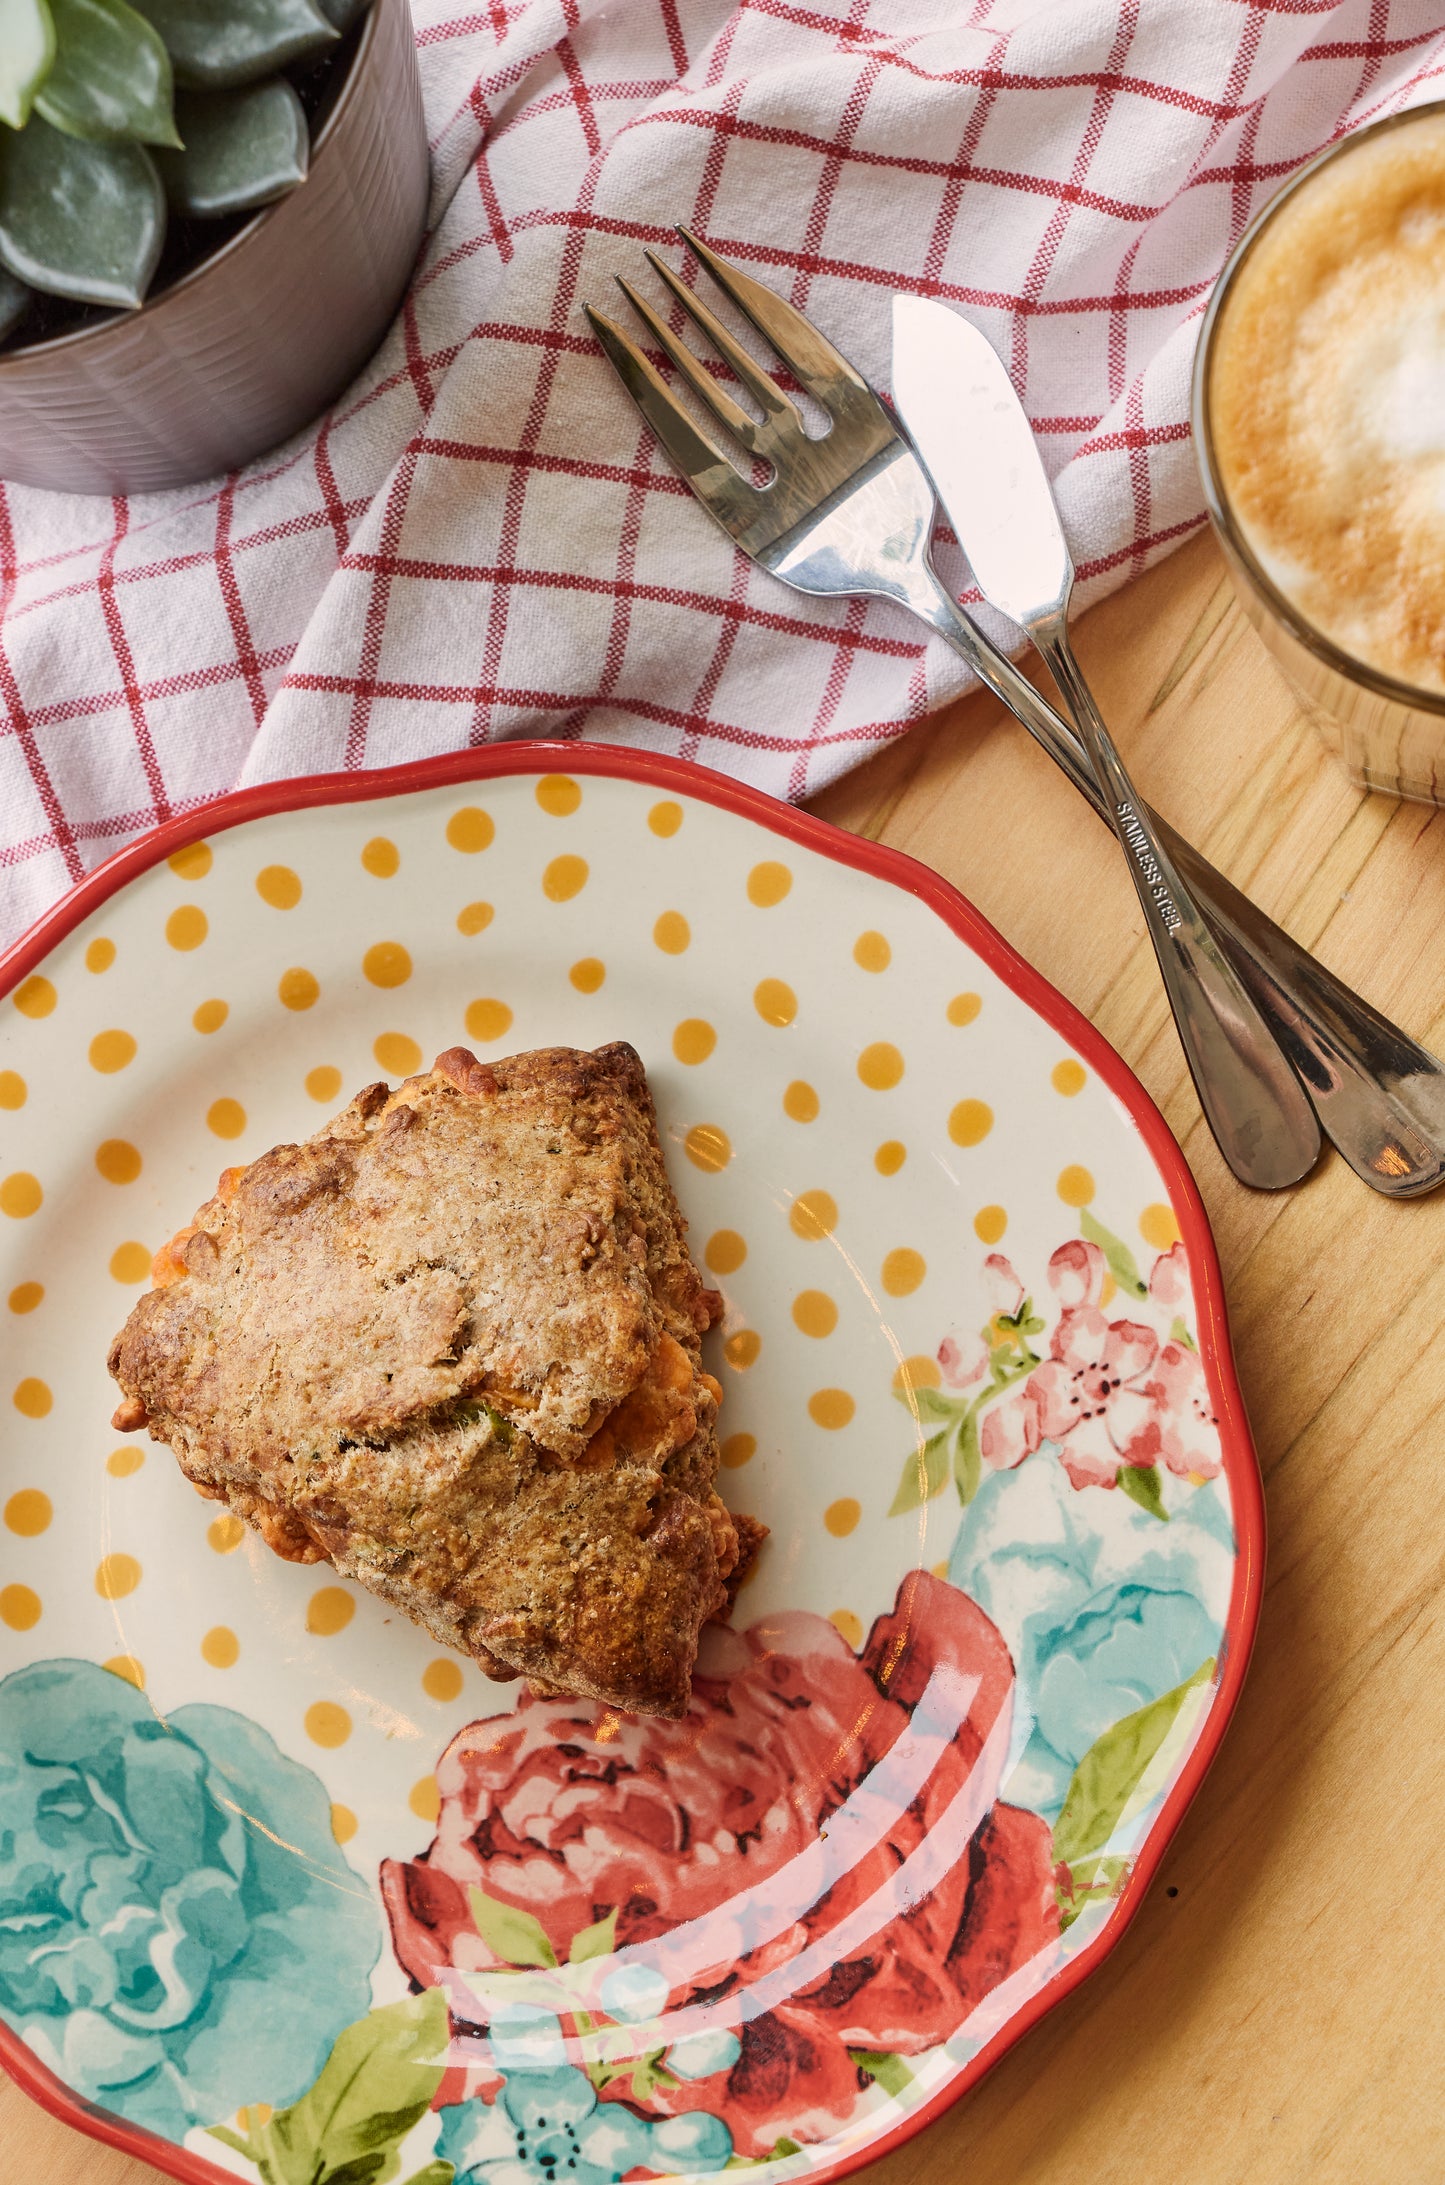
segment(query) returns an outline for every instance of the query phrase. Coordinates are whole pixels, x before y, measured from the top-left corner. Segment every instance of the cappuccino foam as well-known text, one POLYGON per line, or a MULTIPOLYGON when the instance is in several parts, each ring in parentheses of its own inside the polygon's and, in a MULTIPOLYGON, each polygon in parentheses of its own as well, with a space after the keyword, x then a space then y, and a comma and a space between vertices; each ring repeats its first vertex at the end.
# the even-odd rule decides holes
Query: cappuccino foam
POLYGON ((1217 470, 1236 522, 1265 573, 1314 627, 1352 657, 1401 682, 1445 693, 1445 115, 1429 112, 1342 152, 1302 186, 1263 230, 1235 276, 1217 322, 1210 370, 1209 409, 1217 470))

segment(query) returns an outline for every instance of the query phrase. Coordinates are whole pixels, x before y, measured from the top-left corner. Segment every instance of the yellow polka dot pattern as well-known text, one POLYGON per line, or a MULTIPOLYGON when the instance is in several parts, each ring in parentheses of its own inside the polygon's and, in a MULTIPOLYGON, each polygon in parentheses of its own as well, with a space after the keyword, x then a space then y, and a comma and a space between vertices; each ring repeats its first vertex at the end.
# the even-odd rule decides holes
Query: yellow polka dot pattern
POLYGON ((982 999, 977 993, 963 992, 954 996, 947 1005, 946 1012, 947 1022, 956 1027, 965 1027, 976 1019, 982 1009, 982 999))
POLYGON ((948 1134, 953 1143, 961 1147, 970 1148, 979 1144, 988 1136, 993 1127, 994 1117, 992 1108, 981 1099, 967 1098, 956 1103, 948 1116, 948 1134))
POLYGON ((478 807, 468 806, 460 809, 451 815, 445 830, 446 840, 453 849, 464 854, 476 854, 488 849, 495 837, 495 825, 489 814, 478 807))
POLYGON ((360 861, 364 869, 375 878, 392 878, 400 868, 400 853, 394 842, 383 836, 377 836, 368 840, 361 850, 360 861))
POLYGON ((43 1190, 38 1179, 27 1171, 16 1171, 5 1177, 0 1183, 0 1212, 13 1219, 25 1219, 33 1215, 43 1202, 43 1190))
POLYGON ((1161 1202, 1147 1206, 1139 1219, 1139 1231, 1145 1242, 1158 1252, 1167 1251, 1181 1239, 1181 1230, 1172 1207, 1161 1202))
POLYGON ((406 983, 412 975, 412 960, 404 945, 391 941, 382 941, 368 948, 362 959, 363 975, 370 984, 382 989, 393 989, 406 983))
POLYGON ((314 1635, 331 1637, 346 1628, 352 1620, 355 1612, 355 1599, 345 1589, 335 1586, 326 1586, 319 1589, 311 1596, 306 1613, 306 1629, 314 1635))
POLYGON ((569 972, 569 981, 577 991, 589 995, 599 991, 604 983, 606 975, 605 964, 598 958, 583 958, 573 964, 569 972))
POLYGON ((340 1092, 343 1080, 339 1069, 330 1065, 319 1065, 308 1072, 304 1081, 308 1097, 320 1103, 328 1103, 334 1101, 340 1092))
POLYGON ((764 1022, 777 1028, 789 1027, 796 1018, 798 1005, 795 991, 783 980, 771 977, 759 982, 754 991, 754 1006, 764 1022))
POLYGON ((84 959, 86 969, 93 974, 102 974, 112 966, 115 961, 117 952, 115 943, 106 937, 96 937, 87 946, 84 959))
POLYGON ((881 1176, 890 1177, 898 1173, 906 1163, 908 1149, 898 1140, 888 1140, 880 1144, 874 1153, 874 1167, 881 1176))
POLYGON ((1006 1210, 1002 1206, 991 1204, 980 1209, 974 1218, 974 1230, 980 1241, 991 1246, 1000 1242, 1007 1229, 1008 1221, 1006 1210))
POLYGON ((682 914, 675 911, 665 911, 656 920, 653 930, 653 940, 658 949, 666 953, 676 955, 685 952, 690 945, 691 933, 688 921, 682 914))
POLYGON ((291 868, 278 864, 265 867, 256 876, 255 884, 257 892, 265 903, 279 910, 292 910, 302 899, 303 887, 300 878, 291 868))
POLYGON ((109 1271, 113 1279, 122 1284, 135 1285, 145 1281, 150 1273, 153 1255, 144 1245, 136 1241, 129 1241, 118 1246, 112 1254, 109 1263, 109 1271))
POLYGON ((493 922, 494 910, 490 903, 480 900, 468 904, 457 914, 456 929, 465 936, 474 937, 484 931, 493 922))
POLYGON ((895 1371, 892 1384, 894 1394, 905 1397, 918 1388, 938 1388, 941 1384, 941 1373, 935 1357, 924 1354, 916 1354, 904 1359, 895 1371))
POLYGON ((421 1682, 426 1695, 440 1703, 451 1703, 459 1697, 463 1689, 464 1680, 461 1666, 455 1659, 440 1657, 429 1663, 422 1674, 421 1682))
POLYGON ((88 1051, 90 1066, 99 1073, 113 1074, 127 1067, 137 1053, 137 1043, 133 1035, 124 1029, 111 1029, 100 1032, 91 1040, 88 1051))
POLYGON ((435 1775, 427 1775, 418 1780, 412 1787, 408 1796, 408 1804, 412 1813, 429 1825, 435 1825, 440 1813, 440 1795, 435 1775))
POLYGON ((669 838, 675 835, 682 825, 684 816, 682 807, 673 800, 664 800, 651 807, 648 816, 648 825, 652 832, 660 838, 669 838))
POLYGON ((13 1070, 7 1069, 0 1072, 0 1109, 15 1111, 23 1107, 27 1097, 27 1088, 24 1078, 13 1070))
POLYGON ((1065 1058, 1056 1064, 1051 1073, 1051 1082, 1054 1090, 1064 1097, 1073 1097, 1082 1091, 1087 1081, 1087 1074, 1083 1066, 1073 1058, 1065 1058))
POLYGON ((95 1164, 100 1175, 113 1184, 124 1185, 135 1181, 141 1173, 143 1164, 141 1154, 135 1146, 122 1139, 107 1139, 96 1149, 95 1164))
POLYGON ((233 1098, 224 1097, 212 1102, 206 1113, 207 1128, 216 1136, 226 1140, 234 1140, 242 1135, 246 1127, 246 1113, 244 1107, 233 1098))
POLYGON ((793 1301, 792 1316, 794 1323, 802 1333, 816 1339, 824 1339, 832 1334, 837 1325, 838 1309, 834 1300, 824 1291, 813 1289, 806 1289, 798 1294, 793 1301))
POLYGON ((726 1437, 721 1444, 720 1454, 722 1466, 728 1469, 738 1469, 749 1462, 756 1453, 757 1440, 751 1433, 739 1432, 726 1437))
POLYGON ((23 1315, 35 1310, 43 1300, 45 1294, 43 1285, 34 1281, 27 1281, 15 1286, 9 1294, 8 1307, 12 1313, 23 1315))
POLYGON ((786 865, 776 861, 763 861, 754 866, 748 875, 746 889, 749 900, 758 908, 771 908, 781 902, 790 892, 793 882, 792 873, 786 865))
POLYGON ((500 1040, 512 1028, 513 1012, 507 1004, 495 998, 483 998, 474 1001, 466 1008, 464 1020, 468 1034, 475 1040, 484 1044, 500 1040))
POLYGON ((303 1720, 307 1736, 316 1744, 326 1749, 336 1749, 345 1743, 351 1735, 353 1726, 351 1718, 346 1709, 333 1701, 316 1701, 306 1710, 303 1720))
POLYGON ((235 1632, 227 1626, 214 1626, 205 1633, 200 1643, 200 1651, 203 1658, 210 1666, 220 1669, 227 1669, 234 1666, 240 1655, 240 1642, 235 1632))
POLYGON ((684 1141, 684 1150, 691 1163, 705 1173, 718 1173, 725 1169, 732 1157, 732 1148, 727 1134, 718 1125, 703 1123, 691 1127, 684 1141))
POLYGON ((744 1263, 747 1257, 747 1244, 739 1233, 730 1229, 722 1229, 713 1233, 704 1247, 704 1262, 711 1272, 723 1276, 736 1272, 744 1263))
POLYGON ((194 1029, 199 1033, 207 1035, 219 1030, 225 1023, 229 1014, 228 1004, 223 1000, 211 999, 200 1003, 193 1014, 192 1021, 194 1029))
POLYGON ((352 1809, 340 1803, 333 1803, 330 1810, 330 1818, 333 1837, 339 1846, 343 1846, 355 1838, 359 1825, 358 1818, 352 1809))
POLYGON ((543 811, 558 817, 570 816, 579 808, 582 800, 582 792, 578 783, 567 775, 557 774, 543 777, 536 787, 536 801, 543 811))
POLYGON ((3 1515, 6 1527, 20 1537, 37 1537, 47 1530, 53 1518, 53 1506, 48 1495, 38 1489, 22 1489, 11 1495, 5 1505, 3 1515))
POLYGON ((571 900, 581 892, 589 879, 589 867, 587 861, 579 856, 567 854, 555 858, 549 862, 542 875, 542 890, 549 900, 559 903, 571 900))
POLYGON ((854 945, 852 958, 860 968, 871 973, 881 973, 889 967, 892 957, 891 945, 883 934, 870 930, 860 935, 854 945))
POLYGON ((233 1552, 241 1543, 245 1536, 245 1527, 243 1521, 232 1513, 227 1512, 213 1521, 207 1528, 207 1542, 216 1553, 224 1555, 233 1552))
POLYGON ((43 1610, 40 1598, 29 1586, 16 1583, 0 1588, 0 1620, 10 1629, 21 1632, 31 1629, 40 1619, 43 1610))
POLYGON ((312 1008, 320 998, 320 984, 313 974, 303 967, 291 967, 283 973, 278 983, 278 997, 283 1006, 290 1011, 300 1013, 312 1008))
POLYGON ((861 1645, 863 1637, 863 1624, 854 1611, 840 1608, 831 1612, 828 1619, 838 1631, 849 1647, 856 1651, 861 1645))
POLYGON ((172 872, 182 879, 193 882, 204 878, 210 873, 213 863, 213 852, 205 841, 198 841, 182 848, 168 856, 167 863, 172 872))
POLYGON ((1090 1203, 1095 1194, 1095 1184, 1091 1173, 1083 1166, 1070 1164, 1060 1172, 1057 1182, 1058 1197, 1069 1207, 1080 1208, 1090 1203))
POLYGON ((819 1240, 830 1235, 837 1226, 839 1211, 836 1202, 826 1191, 819 1189, 806 1191, 795 1199, 789 1213, 789 1224, 795 1235, 807 1241, 819 1240))
POLYGON ((747 1370, 755 1363, 762 1350, 762 1337, 756 1330, 744 1329, 725 1337, 723 1348, 724 1357, 728 1365, 739 1371, 747 1370))
POLYGON ((794 1080, 786 1088, 783 1097, 784 1112, 791 1120, 801 1123, 810 1123, 817 1119, 820 1109, 820 1098, 812 1085, 803 1080, 794 1080))
POLYGON ((905 1073, 905 1061, 899 1049, 890 1042, 876 1042, 867 1046, 858 1057, 857 1074, 861 1082, 871 1090, 884 1091, 893 1089, 901 1080, 905 1073))
POLYGON ((883 1260, 881 1272, 882 1287, 889 1295, 899 1297, 911 1294, 920 1287, 926 1275, 926 1263, 922 1255, 912 1248, 902 1247, 890 1251, 883 1260))
POLYGON ((165 928, 165 938, 170 947, 179 952, 190 952, 200 947, 208 937, 209 923, 205 912, 199 905, 187 904, 177 908, 168 917, 165 928))
POLYGON ((677 1025, 673 1033, 672 1048, 675 1058, 684 1065, 697 1066, 706 1061, 715 1049, 717 1036, 714 1027, 704 1019, 686 1019, 677 1025))
POLYGON ((138 1689, 144 1689, 146 1680, 144 1667, 134 1655, 125 1654, 110 1657, 101 1665, 105 1670, 138 1689))
POLYGON ((373 1054, 377 1063, 389 1076, 406 1077, 418 1073, 422 1065, 422 1050, 416 1041, 408 1035, 398 1032, 386 1032, 379 1035, 373 1043, 373 1054))
POLYGON ((145 1449, 132 1445, 124 1445, 111 1453, 106 1462, 106 1470, 111 1477, 121 1478, 131 1476, 143 1467, 145 1460, 145 1449))
POLYGON ((97 1567, 94 1580, 95 1590, 103 1599, 114 1600, 129 1596, 141 1584, 142 1568, 138 1560, 128 1553, 114 1552, 104 1557, 97 1567))
POLYGON ((855 1400, 848 1392, 837 1388, 824 1388, 816 1391, 809 1397, 807 1409, 814 1423, 828 1431, 838 1431, 850 1424, 856 1412, 855 1400))
POLYGON ((852 1533, 860 1522, 862 1514, 861 1503, 854 1497, 842 1497, 829 1504, 824 1513, 824 1526, 833 1537, 842 1538, 852 1533))
POLYGON ((53 1407, 53 1395, 48 1385, 41 1379, 28 1375, 16 1385, 12 1395, 12 1401, 15 1409, 27 1418, 38 1420, 47 1417, 53 1407))
POLYGON ((37 974, 26 979, 16 990, 13 997, 15 1007, 24 1015, 32 1019, 40 1019, 48 1016, 55 1009, 58 998, 56 988, 48 978, 37 974))

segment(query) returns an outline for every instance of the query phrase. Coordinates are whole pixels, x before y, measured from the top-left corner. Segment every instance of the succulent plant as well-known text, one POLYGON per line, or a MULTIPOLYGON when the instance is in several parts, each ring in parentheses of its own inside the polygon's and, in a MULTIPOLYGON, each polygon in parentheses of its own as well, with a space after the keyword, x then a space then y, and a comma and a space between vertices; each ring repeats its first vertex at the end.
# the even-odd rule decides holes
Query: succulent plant
POLYGON ((203 220, 254 210, 284 195, 306 176, 310 133, 301 100, 283 70, 321 55, 360 17, 368 0, 0 0, 0 339, 15 325, 34 289, 85 304, 127 309, 140 306, 154 275, 166 236, 168 215, 203 220))

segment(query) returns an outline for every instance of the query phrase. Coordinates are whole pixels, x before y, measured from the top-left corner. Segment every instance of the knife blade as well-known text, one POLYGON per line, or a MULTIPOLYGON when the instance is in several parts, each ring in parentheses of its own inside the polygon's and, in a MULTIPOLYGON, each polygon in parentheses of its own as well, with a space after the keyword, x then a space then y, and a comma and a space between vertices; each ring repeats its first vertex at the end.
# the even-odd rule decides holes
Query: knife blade
POLYGON ((982 332, 956 310, 936 300, 896 294, 893 303, 892 397, 984 596, 1023 628, 1064 609, 1072 587, 1073 567, 1035 439, 1005 367, 982 332))

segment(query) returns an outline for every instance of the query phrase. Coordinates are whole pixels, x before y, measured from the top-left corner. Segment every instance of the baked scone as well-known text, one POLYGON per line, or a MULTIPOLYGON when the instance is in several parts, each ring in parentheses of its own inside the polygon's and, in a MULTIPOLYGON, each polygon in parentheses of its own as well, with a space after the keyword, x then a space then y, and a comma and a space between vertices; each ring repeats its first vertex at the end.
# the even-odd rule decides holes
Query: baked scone
POLYGON ((156 1257, 153 1282, 110 1349, 110 1369, 125 1394, 114 1423, 169 1443, 188 1478, 255 1527, 280 1556, 332 1563, 488 1672, 647 1714, 682 1715, 701 1626, 723 1609, 763 1529, 731 1517, 716 1492, 718 1383, 701 1367, 701 1338, 721 1307, 689 1258, 640 1057, 621 1042, 591 1053, 555 1048, 484 1064, 459 1047, 395 1090, 373 1084, 304 1145, 283 1145, 222 1177, 217 1194, 156 1257))

